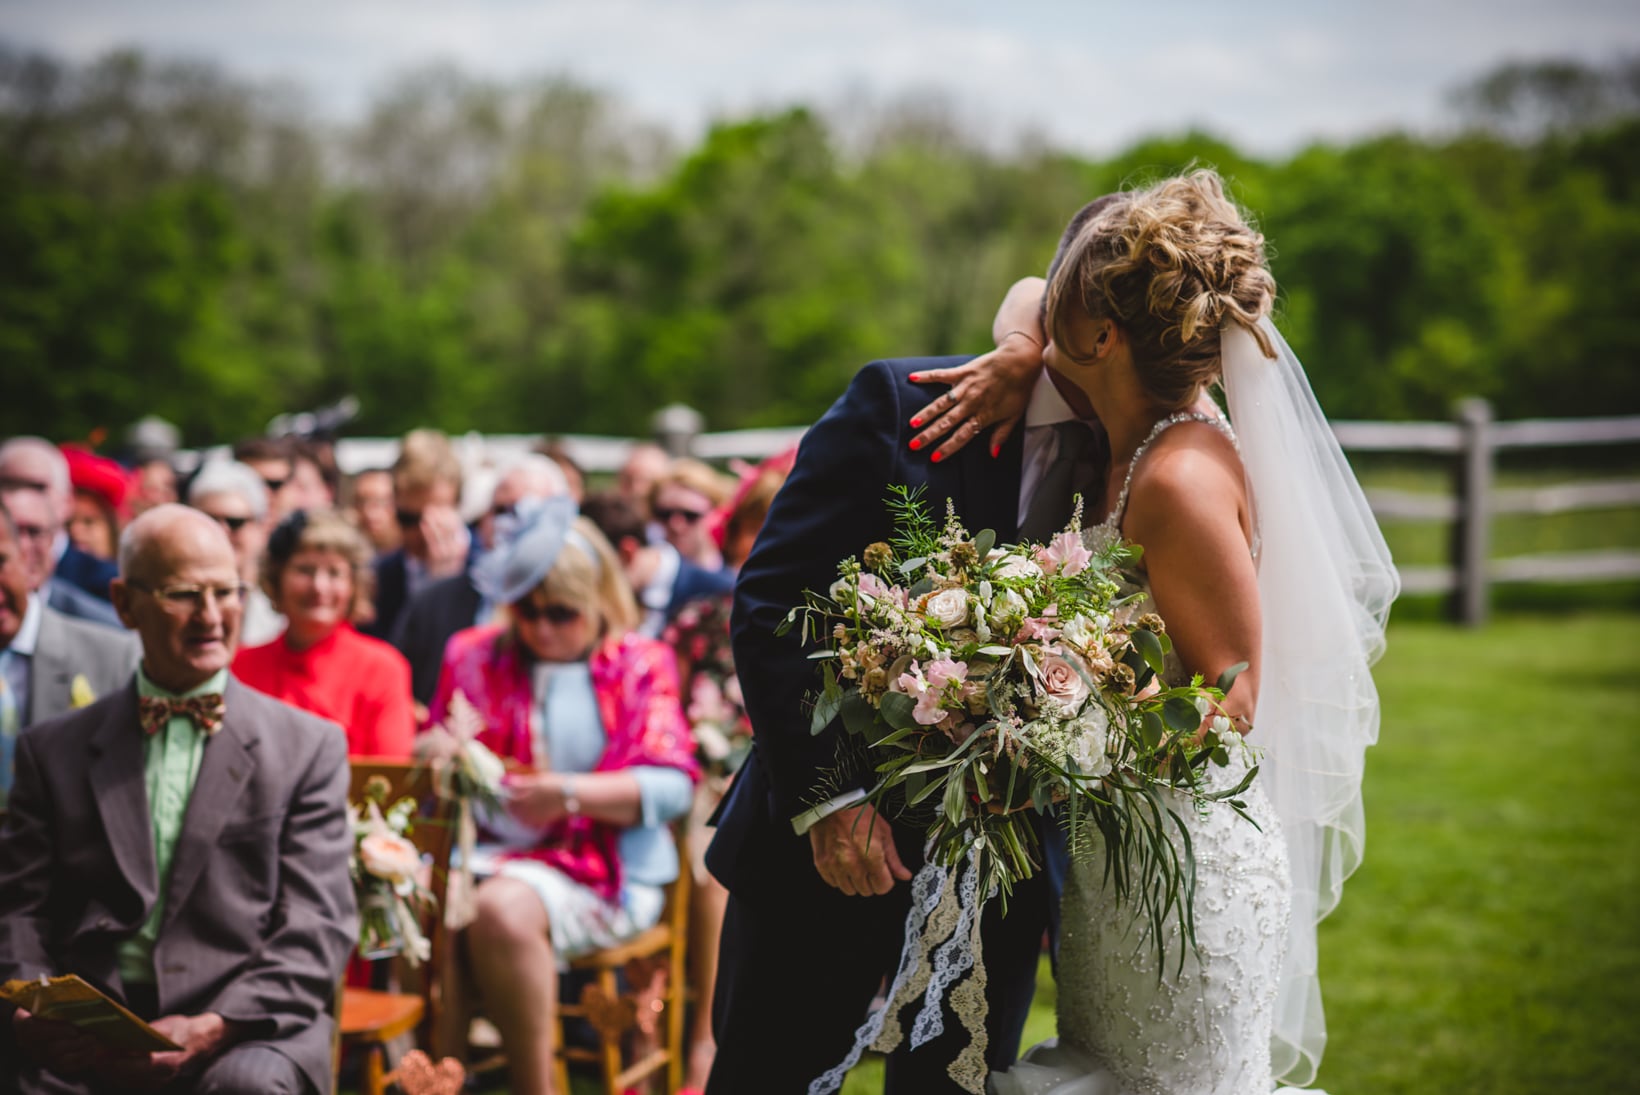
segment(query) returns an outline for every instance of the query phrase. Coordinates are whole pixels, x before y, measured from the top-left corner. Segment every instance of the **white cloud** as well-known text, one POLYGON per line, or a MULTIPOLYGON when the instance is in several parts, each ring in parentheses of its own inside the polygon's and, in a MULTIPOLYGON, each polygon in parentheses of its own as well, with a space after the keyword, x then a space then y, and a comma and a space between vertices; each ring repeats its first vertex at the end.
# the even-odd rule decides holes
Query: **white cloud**
POLYGON ((1627 2, 1599 0, 1407 0, 1321 5, 1293 0, 1234 5, 1193 0, 1163 5, 1098 5, 1072 0, 1017 0, 1013 5, 927 0, 604 0, 600 3, 491 1, 454 5, 426 0, 215 0, 5 0, 0 3, 0 35, 84 60, 120 45, 207 58, 255 78, 287 78, 307 88, 320 110, 351 116, 397 71, 436 59, 499 78, 564 71, 621 95, 635 112, 691 135, 713 117, 797 101, 827 104, 860 87, 886 98, 916 88, 947 93, 961 114, 995 129, 999 140, 1029 126, 1081 151, 1106 152, 1139 135, 1203 123, 1255 151, 1278 152, 1315 136, 1346 137, 1391 125, 1425 128, 1440 122, 1447 89, 1505 59, 1563 54, 1600 60, 1640 46, 1640 25, 1627 2))

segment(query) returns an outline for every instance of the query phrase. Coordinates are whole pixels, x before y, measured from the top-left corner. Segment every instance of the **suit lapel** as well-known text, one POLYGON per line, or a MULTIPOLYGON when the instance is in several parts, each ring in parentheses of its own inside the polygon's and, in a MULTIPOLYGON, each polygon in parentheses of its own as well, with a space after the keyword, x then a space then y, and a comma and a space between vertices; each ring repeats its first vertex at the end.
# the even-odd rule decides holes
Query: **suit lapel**
POLYGON ((205 866, 225 824, 234 814, 233 808, 256 765, 256 747, 261 739, 245 711, 248 698, 245 688, 230 676, 225 691, 225 716, 220 730, 207 742, 175 850, 166 892, 166 921, 183 906, 205 866))
POLYGON ((89 743, 93 755, 89 767, 89 781, 112 853, 123 875, 140 896, 145 909, 151 908, 157 895, 156 867, 145 779, 144 739, 138 722, 135 681, 123 689, 117 702, 110 705, 109 714, 89 743))

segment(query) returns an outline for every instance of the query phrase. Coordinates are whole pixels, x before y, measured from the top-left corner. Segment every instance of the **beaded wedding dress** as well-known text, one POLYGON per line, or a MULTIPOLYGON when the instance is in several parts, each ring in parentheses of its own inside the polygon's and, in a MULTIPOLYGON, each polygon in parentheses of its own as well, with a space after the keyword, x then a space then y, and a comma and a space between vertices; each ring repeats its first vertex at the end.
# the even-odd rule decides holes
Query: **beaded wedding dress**
MULTIPOLYGON (((1195 948, 1190 947, 1176 921, 1169 917, 1160 955, 1147 921, 1132 903, 1116 905, 1105 883, 1103 849, 1094 845, 1072 857, 1062 901, 1058 980, 1058 1040, 1034 1048, 1013 1069, 990 1079, 996 1095, 1268 1095, 1272 1088, 1271 1029, 1290 916, 1290 882, 1285 838, 1271 802, 1256 778, 1242 797, 1254 825, 1222 805, 1200 817, 1182 795, 1169 804, 1185 822, 1196 863, 1195 948)), ((1228 767, 1210 767, 1205 781, 1211 791, 1234 787, 1247 774, 1247 750, 1237 748, 1228 767)), ((1193 420, 1230 430, 1221 418, 1189 412, 1160 421, 1129 464, 1134 469, 1157 437, 1168 428, 1193 420)), ((1129 489, 1126 482, 1108 518, 1085 534, 1099 548, 1117 536, 1129 489)), ((1189 675, 1171 654, 1163 677, 1170 687, 1188 683, 1189 675)), ((1149 595, 1142 575, 1134 575, 1139 591, 1149 595)), ((1182 837, 1173 832, 1171 841, 1182 854, 1182 837)))
MULTIPOLYGON (((1194 951, 1170 922, 1162 959, 1132 906, 1118 907, 1103 884, 1103 849, 1086 849, 1073 858, 1063 897, 1057 1040, 1034 1048, 1011 1070, 989 1077, 992 1095, 1266 1095, 1281 1081, 1301 1086, 1313 1080, 1327 1038, 1317 973, 1316 923, 1337 905, 1344 882, 1360 862, 1365 828, 1360 791, 1365 749, 1377 739, 1380 706, 1369 669, 1382 652, 1387 614, 1400 582, 1371 510, 1293 352, 1267 317, 1254 333, 1230 321, 1221 328, 1224 391, 1235 433, 1220 417, 1189 412, 1160 421, 1130 463, 1130 474, 1156 436, 1186 420, 1208 422, 1232 437, 1244 467, 1253 521, 1262 625, 1259 701, 1249 738, 1260 772, 1242 797, 1255 826, 1223 808, 1201 817, 1181 808, 1197 865, 1194 951)), ((1233 749, 1231 767, 1209 769, 1208 782, 1217 788, 1239 782, 1248 761, 1233 749)), ((1116 537, 1129 491, 1125 483, 1116 507, 1092 536, 1116 537)), ((1169 662, 1168 683, 1182 681, 1182 666, 1169 662)))

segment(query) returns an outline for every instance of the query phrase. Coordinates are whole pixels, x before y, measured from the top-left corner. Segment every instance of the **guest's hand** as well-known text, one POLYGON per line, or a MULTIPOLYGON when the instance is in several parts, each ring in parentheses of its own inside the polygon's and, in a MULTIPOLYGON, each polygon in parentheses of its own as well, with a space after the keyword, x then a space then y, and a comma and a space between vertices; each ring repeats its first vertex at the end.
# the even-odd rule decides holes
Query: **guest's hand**
POLYGON ((543 829, 567 815, 565 807, 564 778, 560 773, 545 772, 509 775, 504 784, 507 812, 525 825, 538 829, 543 829))
POLYGON ((65 1078, 83 1075, 96 1065, 102 1047, 94 1037, 72 1024, 35 1016, 22 1008, 13 1013, 12 1020, 14 1041, 22 1054, 49 1072, 65 1078))
POLYGON ((911 426, 924 428, 909 443, 914 450, 927 450, 944 436, 945 440, 931 455, 935 462, 951 457, 976 437, 987 424, 994 424, 989 447, 995 457, 1024 414, 1036 377, 1042 367, 1042 349, 1024 332, 1010 332, 996 349, 955 368, 929 370, 911 375, 912 382, 951 385, 950 390, 912 415, 911 426))
POLYGON ((880 817, 871 805, 865 804, 840 810, 818 821, 809 831, 815 866, 825 882, 852 897, 889 893, 896 881, 909 881, 912 876, 899 857, 888 822, 880 817))
POLYGON ((468 552, 470 535, 457 510, 453 506, 429 505, 422 511, 421 530, 427 546, 425 563, 429 577, 448 577, 462 572, 468 552))
POLYGON ((120 1089, 151 1090, 166 1086, 187 1072, 191 1072, 238 1040, 238 1029, 217 1014, 208 1012, 195 1016, 170 1015, 154 1020, 150 1025, 180 1046, 180 1050, 140 1054, 104 1053, 96 1068, 100 1078, 120 1089))

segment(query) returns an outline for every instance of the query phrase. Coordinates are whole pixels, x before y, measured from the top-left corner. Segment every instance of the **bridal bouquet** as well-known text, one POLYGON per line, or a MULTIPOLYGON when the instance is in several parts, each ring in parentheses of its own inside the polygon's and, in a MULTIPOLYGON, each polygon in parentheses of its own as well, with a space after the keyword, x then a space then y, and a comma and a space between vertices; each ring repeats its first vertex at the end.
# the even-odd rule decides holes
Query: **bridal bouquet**
POLYGON ((387 806, 388 782, 377 776, 366 783, 363 802, 349 806, 355 840, 349 866, 360 914, 359 953, 368 960, 402 953, 413 967, 430 957, 431 945, 421 927, 420 914, 433 904, 433 896, 422 881, 422 856, 409 837, 419 805, 409 796, 387 806))
POLYGON ((1176 808, 1208 809, 1220 802, 1243 814, 1241 799, 1257 768, 1231 789, 1210 791, 1200 777, 1206 764, 1227 765, 1230 747, 1243 747, 1217 705, 1244 665, 1229 670, 1211 687, 1198 676, 1185 686, 1165 687, 1160 676, 1171 644, 1162 619, 1122 592, 1117 569, 1139 549, 1117 544, 1096 552, 1083 545, 1078 517, 1047 544, 997 545, 992 530, 971 534, 950 514, 939 528, 915 492, 895 487, 888 502, 895 515, 895 535, 840 563, 838 578, 825 595, 810 592, 781 628, 802 624, 805 638, 817 641, 823 686, 813 710, 813 733, 840 717, 857 760, 862 748, 875 778, 865 797, 877 808, 926 827, 932 859, 949 868, 973 857, 981 898, 1031 876, 1038 867, 1037 838, 1025 812, 1060 804, 1073 854, 1087 853, 1102 836, 1107 877, 1118 900, 1135 899, 1157 927, 1172 912, 1193 940, 1190 909, 1195 868, 1187 840, 1176 851, 1167 830, 1182 827, 1176 808))

